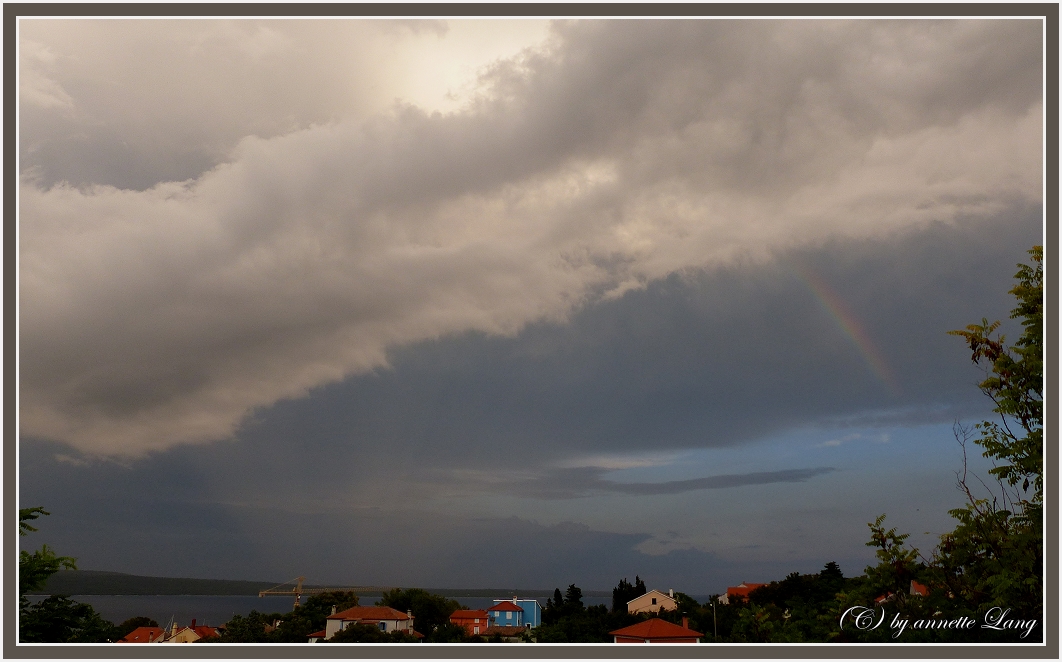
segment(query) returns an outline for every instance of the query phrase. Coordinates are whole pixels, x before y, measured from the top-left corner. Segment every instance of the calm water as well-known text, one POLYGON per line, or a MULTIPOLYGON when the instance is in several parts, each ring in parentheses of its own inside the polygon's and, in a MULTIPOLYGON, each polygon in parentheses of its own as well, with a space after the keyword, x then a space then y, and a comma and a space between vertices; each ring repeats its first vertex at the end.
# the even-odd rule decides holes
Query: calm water
MULTIPOLYGON (((188 625, 193 618, 200 624, 220 625, 226 622, 235 614, 246 615, 253 610, 263 613, 285 613, 291 611, 294 599, 284 596, 270 596, 266 597, 246 596, 162 595, 73 595, 71 599, 90 605, 106 619, 117 624, 136 616, 146 616, 165 626, 172 619, 180 625, 188 625)), ((485 609, 494 604, 494 599, 511 598, 511 596, 454 597, 460 603, 472 609, 485 609)), ((611 597, 583 597, 584 605, 611 605, 611 597)), ((362 605, 373 605, 380 595, 360 595, 362 605)), ((545 607, 546 598, 535 598, 545 607)))

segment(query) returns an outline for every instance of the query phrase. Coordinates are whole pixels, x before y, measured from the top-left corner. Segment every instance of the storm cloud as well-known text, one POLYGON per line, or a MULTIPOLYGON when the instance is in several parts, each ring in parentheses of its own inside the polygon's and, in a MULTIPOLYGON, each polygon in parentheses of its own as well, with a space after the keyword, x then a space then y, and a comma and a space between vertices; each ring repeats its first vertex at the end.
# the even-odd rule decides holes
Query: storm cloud
POLYGON ((480 68, 455 109, 439 112, 408 101, 368 100, 374 73, 357 84, 365 58, 337 68, 308 66, 333 59, 339 34, 399 44, 447 34, 434 23, 386 32, 362 24, 195 22, 157 40, 135 22, 101 22, 90 43, 61 41, 65 25, 29 29, 21 46, 23 167, 20 195, 20 412, 22 434, 64 442, 84 452, 125 457, 231 437, 255 410, 392 364, 395 350, 471 332, 510 339, 532 324, 563 324, 579 312, 672 275, 771 263, 779 253, 842 241, 887 240, 941 223, 959 226, 1037 208, 1041 197, 1041 33, 1039 23, 1019 21, 581 21, 553 23, 545 40, 480 68), (151 122, 155 105, 142 101, 135 112, 146 119, 120 132, 130 156, 116 156, 117 128, 95 121, 128 98, 109 89, 159 91, 157 108, 173 97, 211 100, 197 111, 160 113, 184 122, 151 122), (244 71, 267 72, 269 58, 304 65, 273 76, 241 78, 244 71), (87 71, 76 45, 95 53, 97 68, 87 71), (298 89, 277 89, 305 71, 314 72, 298 89), (217 76, 195 77, 189 63, 213 66, 217 76), (176 61, 173 78, 157 77, 168 61, 176 61), (154 59, 133 59, 150 44, 154 59), (62 162, 100 165, 63 170, 62 162), (66 138, 45 131, 65 126, 66 138))

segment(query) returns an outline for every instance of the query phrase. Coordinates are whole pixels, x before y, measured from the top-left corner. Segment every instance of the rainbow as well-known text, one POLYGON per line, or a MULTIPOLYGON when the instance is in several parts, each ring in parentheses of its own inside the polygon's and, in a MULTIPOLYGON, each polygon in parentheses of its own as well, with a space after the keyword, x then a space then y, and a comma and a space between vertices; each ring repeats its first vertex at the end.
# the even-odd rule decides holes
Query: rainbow
POLYGON ((900 386, 880 351, 856 316, 851 311, 845 302, 829 284, 809 269, 793 264, 793 269, 800 278, 855 346, 875 376, 897 396, 900 392, 900 386))

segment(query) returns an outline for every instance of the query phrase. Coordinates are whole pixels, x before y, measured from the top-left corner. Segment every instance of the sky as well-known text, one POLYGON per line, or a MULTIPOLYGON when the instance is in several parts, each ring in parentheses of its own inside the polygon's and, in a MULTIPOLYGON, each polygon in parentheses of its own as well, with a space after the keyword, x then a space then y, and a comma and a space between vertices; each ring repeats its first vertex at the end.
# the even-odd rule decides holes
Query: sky
MULTIPOLYGON (((992 416, 967 347, 946 332, 989 317, 1013 335, 1011 279, 1030 246, 1043 243, 1043 25, 1033 20, 23 20, 19 21, 19 501, 52 512, 26 544, 44 542, 88 569, 168 576, 426 587, 613 588, 623 577, 700 596, 837 562, 848 577, 874 562, 866 524, 882 513, 928 555, 962 498, 954 483, 963 458, 952 429, 992 416)), ((970 468, 984 476, 989 464, 971 452, 970 468)))

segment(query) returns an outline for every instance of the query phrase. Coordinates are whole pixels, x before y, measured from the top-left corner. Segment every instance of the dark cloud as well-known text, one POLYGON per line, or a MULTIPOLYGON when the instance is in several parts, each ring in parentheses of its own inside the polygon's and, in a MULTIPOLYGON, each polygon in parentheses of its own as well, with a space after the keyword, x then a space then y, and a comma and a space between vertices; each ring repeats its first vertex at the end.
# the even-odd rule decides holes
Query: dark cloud
MULTIPOLYGON (((597 590, 612 588, 622 577, 638 575, 655 585, 698 594, 717 592, 745 573, 815 571, 821 564, 815 559, 796 558, 756 565, 723 560, 711 553, 685 548, 654 556, 635 549, 651 535, 644 533, 611 533, 573 522, 545 525, 520 517, 490 518, 378 508, 348 508, 311 512, 208 501, 194 493, 208 486, 192 476, 161 464, 136 474, 113 464, 92 469, 51 464, 46 456, 34 457, 44 444, 29 449, 22 498, 25 503, 47 503, 52 516, 43 520, 38 537, 53 548, 79 557, 79 567, 155 575, 236 578, 278 582, 302 574, 324 583, 442 587, 563 588, 571 583, 597 590), (152 492, 143 488, 153 481, 159 481, 152 492), (85 491, 74 495, 72 486, 85 491)), ((855 562, 845 559, 846 570, 855 562)), ((22 541, 32 546, 34 537, 22 541)))
POLYGON ((607 470, 595 467, 581 467, 555 471, 549 476, 525 481, 505 483, 504 489, 507 493, 535 498, 556 499, 566 499, 582 497, 595 493, 612 493, 634 495, 678 494, 695 490, 720 489, 752 485, 792 482, 804 482, 819 475, 836 471, 834 467, 825 467, 711 476, 691 479, 651 483, 641 482, 620 482, 601 478, 607 470))

